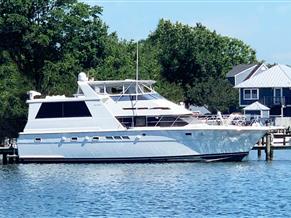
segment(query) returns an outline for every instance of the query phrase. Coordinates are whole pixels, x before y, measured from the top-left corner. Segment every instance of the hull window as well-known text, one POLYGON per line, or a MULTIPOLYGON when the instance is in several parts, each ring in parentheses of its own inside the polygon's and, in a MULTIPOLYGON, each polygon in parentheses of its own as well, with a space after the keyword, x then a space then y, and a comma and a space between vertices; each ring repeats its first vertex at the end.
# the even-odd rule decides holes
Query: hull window
POLYGON ((35 138, 34 142, 35 141, 37 143, 41 142, 42 141, 41 138, 35 138))
POLYGON ((111 136, 106 136, 106 139, 111 140, 113 140, 113 137, 111 136))
POLYGON ((129 140, 130 139, 129 136, 122 136, 122 139, 129 140))
POLYGON ((79 101, 77 102, 50 102, 42 103, 42 104, 37 114, 36 119, 47 118, 59 118, 80 117, 92 117, 92 116, 85 102, 83 101, 79 101))
POLYGON ((72 136, 71 141, 77 141, 79 139, 77 137, 73 137, 72 136))
POLYGON ((114 136, 114 139, 119 140, 121 140, 121 136, 114 136))
POLYGON ((95 136, 91 139, 94 141, 95 141, 99 140, 99 137, 97 136, 95 136))

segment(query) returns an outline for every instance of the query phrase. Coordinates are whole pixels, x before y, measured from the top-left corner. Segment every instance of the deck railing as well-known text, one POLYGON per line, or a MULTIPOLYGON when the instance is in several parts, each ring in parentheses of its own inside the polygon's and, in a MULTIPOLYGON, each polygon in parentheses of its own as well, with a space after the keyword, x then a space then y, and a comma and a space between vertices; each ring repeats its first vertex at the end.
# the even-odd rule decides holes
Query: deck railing
POLYGON ((198 119, 204 123, 208 124, 209 125, 229 125, 248 126, 255 124, 253 123, 258 123, 261 125, 274 125, 275 123, 275 118, 279 116, 271 116, 268 118, 262 118, 259 116, 250 118, 249 116, 245 115, 238 114, 236 115, 230 114, 227 115, 222 115, 222 117, 215 115, 203 115, 197 116, 198 119))
POLYGON ((259 102, 267 106, 275 106, 286 105, 291 104, 291 97, 276 97, 267 96, 263 97, 263 98, 259 100, 259 102))

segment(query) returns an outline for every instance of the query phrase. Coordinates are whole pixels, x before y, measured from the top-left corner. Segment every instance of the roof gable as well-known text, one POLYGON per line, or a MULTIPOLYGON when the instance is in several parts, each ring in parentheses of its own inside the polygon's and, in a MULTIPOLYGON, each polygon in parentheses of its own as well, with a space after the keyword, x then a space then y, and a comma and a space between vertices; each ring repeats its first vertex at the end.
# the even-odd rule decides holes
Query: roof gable
POLYGON ((246 80, 254 76, 258 73, 260 73, 268 69, 270 69, 263 63, 259 64, 257 64, 253 69, 249 75, 247 76, 245 80, 246 80))
POLYGON ((255 66, 257 64, 239 64, 241 65, 234 66, 226 75, 226 77, 233 77, 238 74, 250 68, 255 66))
POLYGON ((242 109, 245 110, 269 110, 271 109, 262 104, 257 101, 249 105, 242 109))

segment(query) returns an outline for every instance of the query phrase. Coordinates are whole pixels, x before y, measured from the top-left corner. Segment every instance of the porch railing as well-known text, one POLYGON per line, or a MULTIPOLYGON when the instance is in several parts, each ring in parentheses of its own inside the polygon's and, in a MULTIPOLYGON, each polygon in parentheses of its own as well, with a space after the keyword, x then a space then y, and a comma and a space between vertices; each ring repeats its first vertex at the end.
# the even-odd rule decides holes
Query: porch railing
POLYGON ((278 106, 282 105, 291 104, 291 98, 287 97, 272 97, 268 96, 266 97, 266 96, 264 97, 258 101, 261 101, 259 102, 267 106, 278 106))

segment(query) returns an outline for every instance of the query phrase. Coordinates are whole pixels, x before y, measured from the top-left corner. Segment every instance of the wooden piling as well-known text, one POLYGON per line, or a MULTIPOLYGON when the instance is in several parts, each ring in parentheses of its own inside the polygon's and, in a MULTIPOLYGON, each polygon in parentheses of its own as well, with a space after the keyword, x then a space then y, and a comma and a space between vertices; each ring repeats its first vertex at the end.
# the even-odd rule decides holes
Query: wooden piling
POLYGON ((2 164, 5 165, 9 163, 9 164, 12 163, 17 163, 18 161, 18 152, 17 148, 16 148, 13 146, 0 146, 0 154, 2 157, 2 164))
POLYGON ((266 146, 265 150, 266 156, 266 161, 271 161, 273 159, 273 155, 272 142, 272 135, 268 133, 266 136, 266 146))
POLYGON ((3 157, 2 161, 2 164, 5 165, 7 164, 7 154, 3 154, 2 159, 3 157))
MULTIPOLYGON (((263 145, 263 141, 264 137, 263 138, 259 140, 258 145, 260 147, 264 146, 263 145)), ((261 149, 258 149, 258 159, 261 159, 261 149)))

